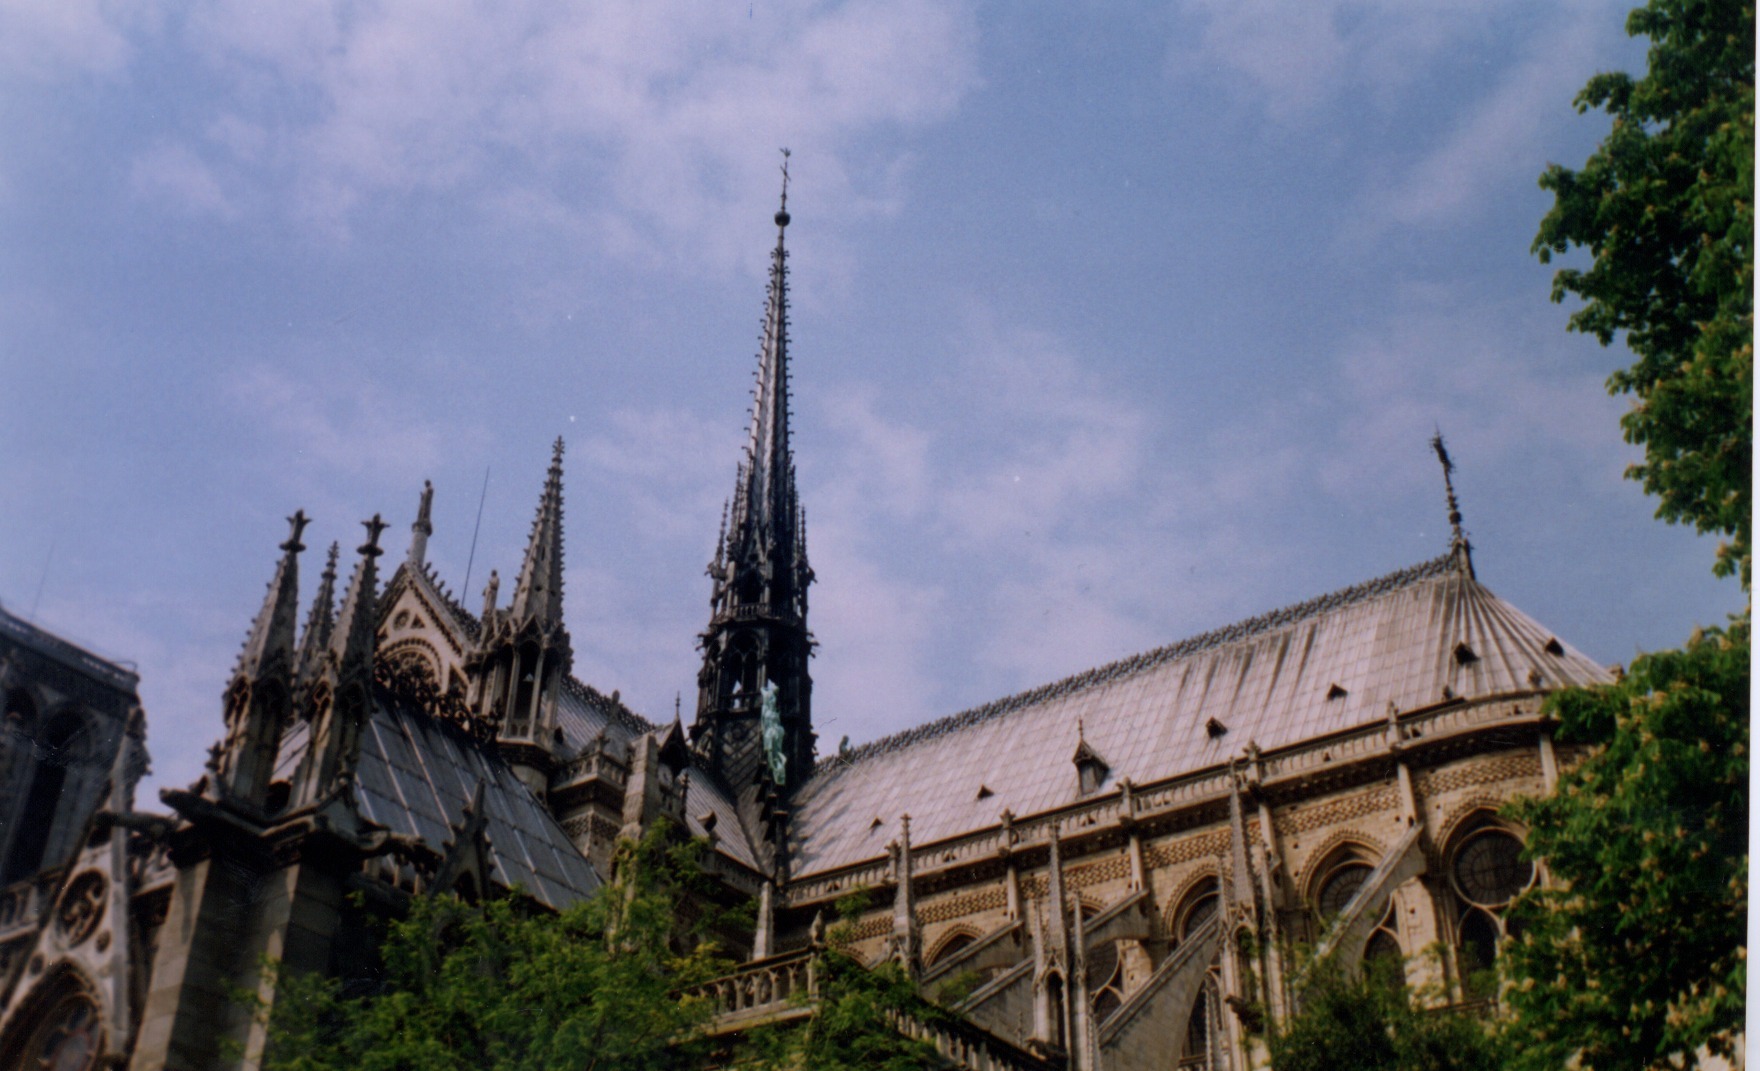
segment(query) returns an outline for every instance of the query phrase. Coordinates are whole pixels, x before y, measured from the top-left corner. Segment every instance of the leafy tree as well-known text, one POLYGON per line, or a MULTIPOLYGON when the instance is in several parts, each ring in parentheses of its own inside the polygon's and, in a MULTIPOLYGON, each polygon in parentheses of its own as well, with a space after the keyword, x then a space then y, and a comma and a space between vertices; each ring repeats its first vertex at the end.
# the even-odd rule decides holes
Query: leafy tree
POLYGON ((1749 624, 1745 619, 1724 630, 1704 630, 1683 649, 1640 657, 1621 681, 1604 687, 1559 692, 1549 699, 1560 742, 1593 744, 1598 750, 1562 777, 1555 796, 1518 803, 1512 815, 1530 826, 1528 848, 1550 871, 1551 881, 1519 899, 1511 914, 1520 937, 1502 952, 1515 1067, 1539 1070, 1566 1066, 1569 1058, 1594 1071, 1693 1066, 1700 1048, 1725 1056, 1744 1024, 1748 847, 1749 624))
POLYGON ((1574 294, 1586 300, 1569 325, 1609 345, 1621 330, 1638 361, 1608 379, 1609 392, 1636 394, 1636 405, 1621 419, 1627 441, 1645 447, 1645 459, 1627 472, 1660 500, 1658 517, 1730 537, 1719 549, 1716 572, 1750 581, 1753 323, 1754 5, 1750 0, 1654 0, 1629 15, 1628 32, 1650 38, 1647 75, 1637 80, 1621 72, 1596 75, 1575 99, 1579 112, 1602 108, 1613 118, 1611 131, 1579 171, 1552 164, 1539 181, 1556 199, 1531 247, 1544 264, 1576 245, 1594 256, 1588 269, 1562 268, 1553 276, 1553 300, 1574 294))
POLYGON ((920 1071, 943 1066, 932 1045, 903 1035, 893 1027, 893 1016, 908 1015, 920 1020, 943 1021, 953 1017, 920 998, 908 976, 894 964, 884 964, 870 971, 844 952, 832 949, 823 953, 818 992, 812 1015, 803 1022, 770 1028, 752 1039, 756 1068, 780 1071, 809 1068, 819 1071, 920 1071))
POLYGON ((537 911, 516 896, 475 906, 451 896, 417 898, 406 917, 390 925, 381 949, 383 980, 370 994, 349 994, 338 981, 309 975, 285 978, 272 1016, 267 1071, 565 1071, 653 1071, 700 1066, 707 1046, 695 1033, 710 1009, 676 995, 679 988, 721 974, 729 965, 708 935, 720 920, 711 911, 686 911, 695 921, 680 928, 680 909, 703 900, 689 894, 703 881, 695 860, 701 845, 672 843, 664 829, 655 829, 638 845, 626 845, 618 882, 557 916, 537 911))
POLYGON ((1268 1039, 1274 1068, 1278 1071, 1494 1071, 1501 1066, 1499 1044, 1480 1019, 1451 1011, 1427 1009, 1421 1005, 1426 994, 1413 994, 1391 973, 1401 966, 1392 959, 1367 963, 1361 971, 1348 971, 1332 960, 1311 964, 1304 973, 1296 1011, 1277 1027, 1268 1039))

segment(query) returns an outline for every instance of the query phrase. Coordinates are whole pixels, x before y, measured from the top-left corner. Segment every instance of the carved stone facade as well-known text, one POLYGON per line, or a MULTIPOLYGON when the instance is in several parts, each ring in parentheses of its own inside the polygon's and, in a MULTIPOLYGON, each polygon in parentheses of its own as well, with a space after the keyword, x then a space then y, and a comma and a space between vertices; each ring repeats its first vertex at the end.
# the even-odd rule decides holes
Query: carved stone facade
POLYGON ((651 722, 571 673, 573 651, 562 613, 562 443, 554 451, 510 602, 492 572, 478 614, 464 608, 426 562, 434 489, 423 487, 408 552, 380 587, 382 520, 372 518, 338 605, 335 545, 299 628, 303 514, 296 514, 215 720, 221 735, 197 784, 161 794, 171 813, 137 813, 131 795, 144 763, 133 675, 0 613, 0 692, 6 700, 0 788, 0 1066, 205 1070, 256 1066, 267 1039, 231 993, 276 999, 263 959, 343 976, 360 970, 370 922, 434 891, 481 897, 514 887, 553 909, 592 894, 610 874, 615 843, 665 819, 714 845, 709 865, 729 895, 756 905, 747 966, 703 990, 722 1012, 717 1031, 802 1016, 836 904, 857 893, 865 906, 839 939, 866 963, 897 962, 966 1025, 897 1024, 933 1042, 952 1066, 1033 1069, 1262 1068, 1265 1031, 1289 1010, 1297 949, 1318 946, 1353 961, 1387 956, 1458 1003, 1477 1002, 1510 896, 1537 878, 1497 809, 1514 796, 1548 792, 1561 765, 1539 706, 1549 689, 1607 679, 1599 667, 1479 584, 1450 494, 1455 541, 1440 558, 819 759, 813 729, 806 535, 788 437, 787 210, 778 222, 750 435, 716 552, 693 721, 651 722))

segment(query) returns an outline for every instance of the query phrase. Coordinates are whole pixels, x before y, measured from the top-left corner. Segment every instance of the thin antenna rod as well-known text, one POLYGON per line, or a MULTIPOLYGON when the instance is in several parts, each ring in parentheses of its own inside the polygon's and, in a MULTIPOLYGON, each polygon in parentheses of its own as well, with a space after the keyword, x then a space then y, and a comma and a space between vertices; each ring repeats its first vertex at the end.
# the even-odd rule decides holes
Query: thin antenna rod
POLYGON ((467 560, 467 570, 461 591, 467 599, 470 594, 470 581, 480 530, 481 519, 483 512, 490 472, 490 468, 486 465, 485 476, 479 502, 479 506, 473 531, 473 536, 469 556, 467 560))
POLYGON ((40 575, 39 582, 27 620, 34 624, 38 608, 55 547, 55 542, 52 538, 40 575))

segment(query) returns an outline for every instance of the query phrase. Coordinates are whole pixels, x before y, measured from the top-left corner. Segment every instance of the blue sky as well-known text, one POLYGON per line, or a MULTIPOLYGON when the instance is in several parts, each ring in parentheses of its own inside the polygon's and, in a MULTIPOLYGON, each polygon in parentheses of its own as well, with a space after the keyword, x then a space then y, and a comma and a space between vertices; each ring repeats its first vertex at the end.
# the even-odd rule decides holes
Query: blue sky
POLYGON ((312 2, 21 0, 0 17, 0 601, 141 671, 157 784, 188 782, 220 727, 220 693, 295 507, 309 511, 308 594, 328 541, 361 542, 360 519, 382 512, 401 551, 423 478, 437 486, 430 559, 472 608, 490 568, 515 571, 555 435, 566 437, 567 609, 579 675, 657 720, 692 689, 714 532, 742 441, 783 144, 793 149, 791 247, 796 450, 814 568, 815 712, 823 745, 862 740, 1435 556, 1448 543, 1440 477, 1425 440, 1446 432, 1481 580, 1596 659, 1624 663, 1740 606, 1737 585, 1710 577, 1712 543, 1652 520, 1601 382, 1627 355, 1571 334, 1527 245, 1549 201, 1534 181, 1548 161, 1580 164, 1606 126, 1569 103, 1592 72, 1643 65, 1619 3, 1200 0, 1134 5, 895 2, 312 2), (489 473, 474 561, 471 529, 489 473))

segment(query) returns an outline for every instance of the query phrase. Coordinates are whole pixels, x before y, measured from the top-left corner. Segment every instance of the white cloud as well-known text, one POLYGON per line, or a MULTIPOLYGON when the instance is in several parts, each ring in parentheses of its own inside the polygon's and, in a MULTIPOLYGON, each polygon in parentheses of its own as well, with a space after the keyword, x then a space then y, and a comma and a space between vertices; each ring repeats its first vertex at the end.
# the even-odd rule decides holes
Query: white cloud
POLYGON ((147 0, 137 3, 112 3, 105 0, 9 0, 0 7, 0 82, 15 80, 59 80, 71 74, 115 75, 125 68, 133 53, 129 38, 131 33, 154 33, 161 16, 158 4, 147 0))
POLYGON ((1407 170, 1389 188, 1375 191, 1365 199, 1365 213, 1386 224, 1401 226, 1453 223, 1494 189, 1504 188, 1513 177, 1530 183, 1543 166, 1557 119, 1570 114, 1570 101, 1595 68, 1616 23, 1600 11, 1583 8, 1548 24, 1544 33, 1526 43, 1523 57, 1461 119, 1440 144, 1407 170))
POLYGON ((883 160, 873 175, 851 170, 850 149, 872 131, 932 123, 948 116, 975 81, 973 17, 965 7, 918 0, 832 4, 811 0, 745 6, 625 1, 581 6, 526 2, 489 5, 463 0, 416 3, 275 5, 209 0, 187 17, 187 46, 234 86, 232 109, 209 122, 209 140, 185 147, 210 161, 226 160, 263 188, 287 188, 299 214, 321 228, 343 235, 355 210, 374 197, 419 192, 462 196, 507 218, 510 207, 547 211, 564 204, 612 248, 719 267, 748 260, 743 222, 760 217, 775 194, 774 147, 791 145, 826 218, 890 210, 897 160, 883 160))
POLYGON ((211 169, 186 147, 179 145, 163 144, 136 159, 131 168, 130 186, 137 197, 167 202, 192 214, 210 214, 224 218, 234 217, 237 213, 211 169))
POLYGON ((319 489, 337 476, 389 476, 413 487, 437 466, 444 453, 468 449, 460 442, 477 434, 468 428, 447 427, 429 414, 414 414, 411 401, 370 381, 328 368, 325 375, 297 378, 289 371, 264 365, 247 366, 222 378, 219 390, 222 401, 254 426, 260 447, 274 457, 276 471, 319 489))
POLYGON ((1480 0, 1438 0, 1418 4, 1389 0, 1188 0, 1183 9, 1197 19, 1200 29, 1195 41, 1179 40, 1169 62, 1176 74, 1195 66, 1219 66, 1230 76, 1236 92, 1243 90, 1277 120, 1296 121, 1326 105, 1346 88, 1372 86, 1382 93, 1395 93, 1420 74, 1440 48, 1453 47, 1483 28, 1493 7, 1480 0))

